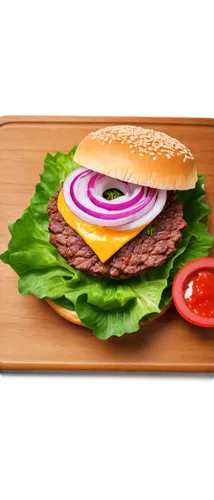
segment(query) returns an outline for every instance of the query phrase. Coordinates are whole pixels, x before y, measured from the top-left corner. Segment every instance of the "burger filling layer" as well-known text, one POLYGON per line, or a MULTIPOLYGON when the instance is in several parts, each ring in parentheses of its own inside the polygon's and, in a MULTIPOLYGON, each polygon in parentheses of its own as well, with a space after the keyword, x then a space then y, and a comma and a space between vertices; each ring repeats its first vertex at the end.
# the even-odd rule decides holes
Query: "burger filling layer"
POLYGON ((59 191, 50 200, 48 208, 49 220, 50 241, 58 250, 71 266, 95 276, 106 277, 117 279, 123 279, 143 273, 145 270, 160 266, 171 255, 175 252, 182 236, 182 231, 185 227, 186 223, 183 218, 182 204, 176 198, 174 193, 168 193, 167 201, 163 209, 159 214, 151 223, 144 228, 139 228, 138 234, 125 244, 105 262, 102 262, 96 253, 88 245, 75 229, 69 225, 63 217, 58 208, 58 201, 59 191))

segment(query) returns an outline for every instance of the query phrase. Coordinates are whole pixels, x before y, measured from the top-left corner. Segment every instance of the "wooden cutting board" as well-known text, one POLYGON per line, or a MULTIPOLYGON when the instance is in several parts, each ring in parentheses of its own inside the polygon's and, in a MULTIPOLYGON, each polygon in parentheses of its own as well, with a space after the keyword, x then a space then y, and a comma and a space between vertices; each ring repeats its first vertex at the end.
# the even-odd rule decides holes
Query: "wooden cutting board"
MULTIPOLYGON (((184 321, 178 314, 173 307, 163 316, 131 335, 125 335, 121 338, 112 338, 106 341, 101 341, 94 337, 87 329, 70 324, 56 314, 45 301, 39 300, 31 296, 21 297, 17 290, 17 276, 9 266, 0 263, 1 288, 0 303, 1 310, 0 355, 0 370, 105 370, 171 372, 214 372, 214 340, 213 331, 194 326, 184 321)), ((54 153, 58 151, 68 152, 74 143, 78 142, 90 131, 113 124, 134 124, 163 131, 184 143, 190 148, 195 156, 199 173, 206 173, 206 187, 208 202, 214 212, 214 120, 207 119, 154 118, 70 117, 5 117, 0 120, 0 170, 1 174, 0 217, 0 253, 6 249, 9 239, 8 224, 17 219, 28 204, 43 168, 44 158, 47 152, 54 153)), ((209 227, 214 237, 214 213, 209 217, 209 227)))

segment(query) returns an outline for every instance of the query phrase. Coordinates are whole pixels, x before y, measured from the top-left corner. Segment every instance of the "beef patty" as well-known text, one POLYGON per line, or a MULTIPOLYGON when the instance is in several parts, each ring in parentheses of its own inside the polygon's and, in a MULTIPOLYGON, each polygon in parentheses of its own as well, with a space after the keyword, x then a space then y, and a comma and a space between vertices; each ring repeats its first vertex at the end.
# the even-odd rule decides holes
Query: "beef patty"
POLYGON ((176 248, 182 237, 181 230, 185 228, 186 224, 183 218, 182 204, 171 191, 169 195, 164 209, 159 215, 151 224, 155 231, 155 235, 148 235, 143 231, 126 244, 118 251, 106 262, 102 263, 94 252, 75 231, 66 222, 58 211, 57 205, 58 191, 51 199, 48 207, 49 221, 50 241, 57 249, 61 255, 67 260, 69 264, 77 269, 96 276, 123 279, 142 273, 147 269, 157 267, 164 263, 165 260, 176 251, 176 248))

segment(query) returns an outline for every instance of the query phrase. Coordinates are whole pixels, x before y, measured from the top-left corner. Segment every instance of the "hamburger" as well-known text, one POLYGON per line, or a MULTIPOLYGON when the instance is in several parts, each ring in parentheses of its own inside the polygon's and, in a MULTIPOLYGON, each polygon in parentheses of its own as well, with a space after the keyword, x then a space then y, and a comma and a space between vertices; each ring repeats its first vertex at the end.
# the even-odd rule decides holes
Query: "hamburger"
POLYGON ((47 154, 44 170, 29 207, 15 223, 9 227, 12 237, 7 250, 1 257, 4 262, 10 264, 19 275, 19 290, 21 294, 31 293, 41 299, 45 299, 55 311, 69 321, 92 329, 98 338, 106 339, 113 335, 119 336, 135 331, 164 312, 171 303, 171 287, 174 276, 183 264, 198 257, 206 256, 212 241, 205 223, 210 210, 202 200, 205 196, 203 175, 198 176, 193 155, 190 150, 176 139, 157 131, 136 126, 121 125, 107 127, 90 133, 67 154, 58 153, 54 156, 47 154))

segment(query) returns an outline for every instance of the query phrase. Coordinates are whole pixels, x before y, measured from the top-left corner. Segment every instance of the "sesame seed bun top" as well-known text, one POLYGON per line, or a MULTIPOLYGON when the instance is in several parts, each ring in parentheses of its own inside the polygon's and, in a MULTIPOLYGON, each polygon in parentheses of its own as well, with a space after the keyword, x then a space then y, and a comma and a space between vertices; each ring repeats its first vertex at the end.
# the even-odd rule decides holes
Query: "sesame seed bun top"
POLYGON ((197 172, 194 163, 194 157, 188 148, 176 139, 171 137, 164 133, 136 126, 122 125, 117 126, 111 126, 92 132, 82 140, 77 148, 74 159, 80 165, 97 172, 111 177, 140 185, 150 186, 159 189, 180 189, 182 190, 194 188, 197 178, 197 172))

